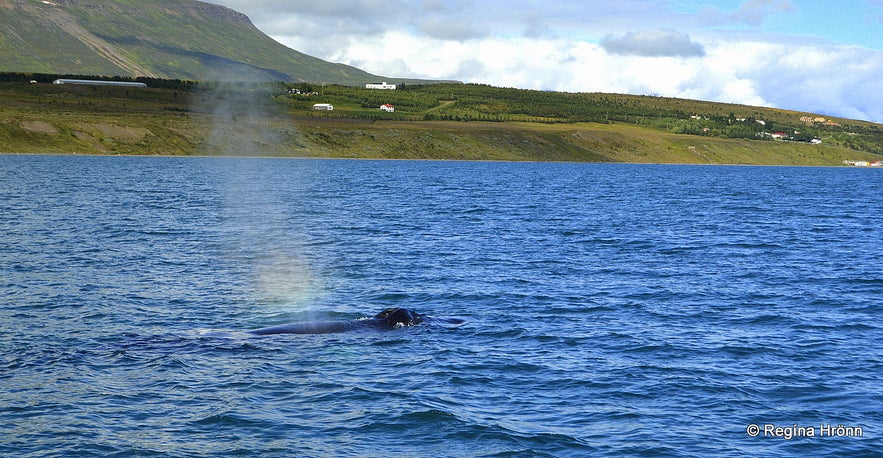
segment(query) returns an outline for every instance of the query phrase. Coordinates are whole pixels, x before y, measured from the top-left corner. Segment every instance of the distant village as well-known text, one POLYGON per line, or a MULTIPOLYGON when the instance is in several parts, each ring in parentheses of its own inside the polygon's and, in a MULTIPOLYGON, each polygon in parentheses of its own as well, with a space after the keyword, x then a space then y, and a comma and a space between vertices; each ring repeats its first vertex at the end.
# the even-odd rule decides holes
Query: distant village
MULTIPOLYGON (((822 139, 806 134, 798 130, 788 130, 790 131, 777 130, 770 132, 764 129, 767 125, 767 121, 761 119, 749 118, 738 118, 732 117, 728 123, 733 124, 738 123, 743 125, 747 123, 756 123, 761 126, 754 135, 759 138, 764 138, 782 141, 807 143, 816 144, 822 144, 822 139)), ((840 124, 821 117, 813 117, 805 116, 800 118, 800 121, 810 126, 816 125, 835 126, 839 126, 840 124)), ((695 121, 710 120, 707 116, 693 115, 689 118, 695 121)), ((711 127, 703 127, 701 132, 706 133, 712 131, 711 127)))
MULTIPOLYGON (((400 85, 384 82, 380 82, 378 83, 367 83, 365 86, 366 89, 377 90, 396 90, 400 85)), ((317 103, 312 106, 312 110, 323 111, 334 111, 334 106, 329 103, 317 103)), ((303 93, 300 89, 294 88, 289 90, 288 95, 305 96, 316 96, 320 94, 316 92, 303 93)), ((395 112, 395 106, 389 103, 385 103, 379 106, 379 110, 390 113, 395 112)))
MULTIPOLYGON (((399 85, 395 84, 391 84, 384 81, 381 83, 369 83, 365 85, 365 89, 371 89, 393 91, 398 89, 399 85)), ((334 111, 334 105, 327 103, 317 103, 313 105, 313 109, 317 111, 334 111)), ((320 94, 317 92, 304 92, 299 89, 295 88, 288 91, 288 95, 311 96, 316 96, 320 94)), ((396 109, 394 104, 389 103, 385 103, 378 107, 380 111, 384 111, 388 113, 394 113, 396 109)))
POLYGON ((843 164, 848 166, 863 167, 883 167, 883 161, 875 161, 853 160, 843 160, 843 164))

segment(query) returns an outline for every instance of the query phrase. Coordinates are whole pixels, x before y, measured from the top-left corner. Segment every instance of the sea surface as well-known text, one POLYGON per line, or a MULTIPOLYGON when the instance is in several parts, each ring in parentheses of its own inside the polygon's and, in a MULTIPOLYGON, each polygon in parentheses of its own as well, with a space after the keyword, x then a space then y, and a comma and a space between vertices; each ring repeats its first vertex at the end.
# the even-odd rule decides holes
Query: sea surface
POLYGON ((883 169, 215 158, 29 156, 0 156, 0 456, 215 457, 219 456, 318 457, 821 456, 881 456, 883 444, 883 169), (370 328, 337 334, 254 336, 244 331, 288 322, 361 319, 389 307, 407 307, 425 315, 465 319, 462 325, 431 323, 385 331, 370 328))

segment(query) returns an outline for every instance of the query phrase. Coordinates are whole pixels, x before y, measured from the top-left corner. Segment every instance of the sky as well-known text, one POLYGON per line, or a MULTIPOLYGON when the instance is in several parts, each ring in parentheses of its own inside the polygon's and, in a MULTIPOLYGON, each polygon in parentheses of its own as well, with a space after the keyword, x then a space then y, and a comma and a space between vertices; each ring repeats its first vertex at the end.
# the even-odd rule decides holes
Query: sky
POLYGON ((665 96, 774 107, 883 123, 883 0, 695 0, 283 0, 206 0, 247 14, 260 30, 286 46, 322 59, 352 65, 374 74, 397 78, 446 79, 504 87, 573 92, 604 92, 665 96))

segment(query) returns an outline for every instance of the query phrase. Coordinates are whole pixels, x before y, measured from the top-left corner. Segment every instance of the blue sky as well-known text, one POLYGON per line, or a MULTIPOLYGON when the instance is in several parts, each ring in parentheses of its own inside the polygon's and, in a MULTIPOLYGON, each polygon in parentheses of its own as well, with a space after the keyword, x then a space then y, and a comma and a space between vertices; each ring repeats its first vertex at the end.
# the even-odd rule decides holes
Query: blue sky
POLYGON ((383 76, 447 79, 509 87, 576 92, 608 92, 646 94, 768 106, 883 123, 883 0, 820 1, 816 0, 614 0, 322 0, 208 0, 246 13, 258 28, 289 47, 326 60, 346 63, 383 76))
MULTIPOLYGON (((797 36, 804 36, 827 40, 833 43, 861 46, 879 50, 883 48, 883 1, 847 1, 794 0, 787 2, 753 2, 756 8, 761 9, 765 6, 770 14, 764 16, 763 22, 753 27, 745 23, 731 28, 735 29, 752 30, 756 28, 767 32, 797 36)), ((737 2, 716 0, 714 1, 671 1, 671 10, 689 14, 697 14, 712 7, 721 11, 738 11, 737 2)))

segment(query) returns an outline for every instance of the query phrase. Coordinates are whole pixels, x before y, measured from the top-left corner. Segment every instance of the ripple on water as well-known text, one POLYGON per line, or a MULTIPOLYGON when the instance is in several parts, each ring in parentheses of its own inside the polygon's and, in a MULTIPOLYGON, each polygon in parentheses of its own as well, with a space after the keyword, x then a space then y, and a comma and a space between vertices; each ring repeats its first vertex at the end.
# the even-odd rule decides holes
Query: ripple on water
POLYGON ((883 445, 872 432, 883 428, 880 294, 883 290, 875 241, 883 236, 880 181, 853 169, 285 160, 214 158, 0 157, 0 267, 0 396, 5 404, 0 414, 0 455, 19 456, 544 456, 769 456, 874 455, 883 445), (429 323, 404 329, 323 335, 252 336, 241 331, 295 320, 357 320, 387 307, 409 307, 429 316, 463 318, 460 326, 429 323), (744 432, 747 424, 816 425, 822 422, 865 427, 864 438, 751 438, 744 432))

